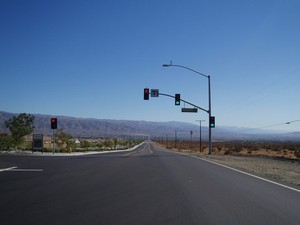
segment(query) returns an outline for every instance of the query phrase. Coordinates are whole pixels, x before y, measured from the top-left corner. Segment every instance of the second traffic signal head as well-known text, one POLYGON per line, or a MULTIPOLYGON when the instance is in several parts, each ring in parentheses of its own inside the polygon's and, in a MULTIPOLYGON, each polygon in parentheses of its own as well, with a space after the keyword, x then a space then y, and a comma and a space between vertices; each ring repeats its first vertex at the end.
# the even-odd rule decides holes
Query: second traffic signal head
POLYGON ((180 94, 175 94, 175 105, 180 105, 180 94))

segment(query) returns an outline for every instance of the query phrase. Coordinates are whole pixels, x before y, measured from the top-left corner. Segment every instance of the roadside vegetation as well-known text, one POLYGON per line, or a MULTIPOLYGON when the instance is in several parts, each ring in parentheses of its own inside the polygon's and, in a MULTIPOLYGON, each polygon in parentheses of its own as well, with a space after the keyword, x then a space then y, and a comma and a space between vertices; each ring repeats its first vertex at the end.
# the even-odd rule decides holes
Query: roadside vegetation
POLYGON ((0 149, 4 150, 8 150, 7 151, 11 149, 16 150, 25 148, 29 148, 28 143, 26 143, 25 136, 30 134, 33 132, 34 128, 34 116, 29 114, 23 113, 22 113, 17 116, 14 116, 6 121, 5 122, 5 126, 9 129, 10 133, 11 134, 1 134, 0 137, 0 149))
MULTIPOLYGON (((114 138, 77 138, 67 133, 64 130, 60 129, 56 130, 55 141, 55 146, 56 152, 67 152, 69 153, 74 152, 97 151, 120 150, 130 148, 142 142, 143 140, 126 139, 114 138)), ((9 151, 13 150, 17 151, 32 150, 33 143, 32 139, 32 135, 34 131, 34 116, 26 113, 22 113, 17 116, 15 116, 5 121, 5 126, 9 129, 10 133, 0 133, 0 151, 9 151)), ((52 140, 52 136, 44 136, 43 145, 43 152, 52 152, 53 146, 52 140)))
MULTIPOLYGON (((223 142, 213 142, 213 154, 222 155, 233 155, 237 156, 239 155, 248 156, 246 155, 255 156, 266 156, 278 158, 295 159, 300 159, 300 142, 292 142, 260 141, 262 142, 254 141, 225 141, 223 142)), ((178 151, 188 152, 192 153, 203 154, 203 155, 208 154, 208 142, 202 142, 201 151, 199 141, 179 141, 169 140, 168 142, 156 141, 169 149, 172 149, 178 151)))

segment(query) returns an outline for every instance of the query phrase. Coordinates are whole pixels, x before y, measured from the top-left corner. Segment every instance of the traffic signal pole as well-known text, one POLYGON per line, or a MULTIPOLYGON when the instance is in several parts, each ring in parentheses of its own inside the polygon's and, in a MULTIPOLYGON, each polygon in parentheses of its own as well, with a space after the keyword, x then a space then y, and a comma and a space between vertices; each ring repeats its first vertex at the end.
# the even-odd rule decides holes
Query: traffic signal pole
MULTIPOLYGON (((204 77, 208 78, 208 95, 209 107, 208 111, 204 110, 208 113, 209 117, 209 120, 207 121, 210 121, 211 115, 211 96, 210 79, 210 75, 207 75, 199 72, 195 70, 185 66, 172 64, 172 61, 170 61, 170 64, 164 64, 161 66, 166 67, 171 67, 169 66, 178 67, 191 71, 200 75, 204 77)), ((212 142, 211 127, 209 123, 209 153, 207 154, 211 155, 212 153, 212 142)))
MULTIPOLYGON (((204 112, 208 113, 208 110, 202 108, 192 103, 180 98, 180 102, 181 101, 194 107, 200 109, 198 110, 206 111, 204 112)), ((159 93, 159 95, 170 97, 175 99, 175 97, 171 95, 162 93, 159 93)))
MULTIPOLYGON (((175 96, 173 96, 169 94, 160 93, 159 90, 160 89, 151 89, 151 97, 157 97, 160 95, 170 97, 175 99, 175 105, 180 105, 180 101, 181 101, 194 107, 196 107, 193 109, 199 109, 208 113, 209 117, 208 121, 209 135, 209 145, 208 143, 209 150, 208 154, 211 155, 212 153, 212 141, 211 128, 216 126, 213 123, 213 127, 210 122, 212 118, 211 113, 211 101, 210 82, 210 76, 201 74, 202 75, 207 77, 208 79, 208 83, 209 101, 209 109, 207 110, 196 105, 192 103, 187 101, 180 98, 180 94, 175 94, 175 96), (152 92, 156 92, 154 93, 152 95, 152 92)), ((149 90, 150 89, 146 88, 144 90, 144 100, 149 100, 149 90)), ((191 111, 186 109, 185 111, 182 110, 182 112, 193 112, 197 112, 197 110, 193 111, 195 110, 191 111)))
MULTIPOLYGON (((211 114, 211 90, 210 79, 210 75, 207 75, 208 81, 208 87, 209 103, 209 107, 208 112, 209 116, 209 120, 210 122, 211 114)), ((211 128, 212 128, 210 124, 209 125, 209 153, 207 154, 211 155, 212 153, 212 139, 211 128)), ((203 75, 202 73, 201 75, 203 75)))
POLYGON ((53 131, 53 155, 55 152, 55 131, 57 128, 57 118, 51 118, 51 128, 53 131))
POLYGON ((55 129, 51 129, 53 130, 53 154, 55 154, 55 129))

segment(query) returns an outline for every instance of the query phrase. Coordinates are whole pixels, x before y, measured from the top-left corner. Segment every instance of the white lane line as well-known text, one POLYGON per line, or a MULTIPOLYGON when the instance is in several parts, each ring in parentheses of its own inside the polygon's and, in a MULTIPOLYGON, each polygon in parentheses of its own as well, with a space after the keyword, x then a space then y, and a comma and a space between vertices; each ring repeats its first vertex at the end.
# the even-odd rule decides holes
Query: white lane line
POLYGON ((264 181, 267 182, 283 187, 287 189, 289 189, 300 193, 300 190, 295 188, 290 187, 286 185, 281 184, 267 179, 254 175, 250 173, 245 172, 231 167, 225 165, 212 161, 206 159, 200 158, 196 156, 190 156, 190 157, 202 160, 210 163, 215 164, 219 166, 221 166, 228 169, 241 173, 264 181))
POLYGON ((16 167, 12 167, 8 168, 0 169, 0 172, 6 172, 4 171, 11 172, 42 172, 45 170, 41 169, 23 169, 16 167))
POLYGON ((18 167, 11 167, 9 168, 0 169, 0 173, 1 172, 12 170, 18 167))
POLYGON ((42 172, 45 170, 41 169, 13 169, 8 171, 21 172, 42 172))

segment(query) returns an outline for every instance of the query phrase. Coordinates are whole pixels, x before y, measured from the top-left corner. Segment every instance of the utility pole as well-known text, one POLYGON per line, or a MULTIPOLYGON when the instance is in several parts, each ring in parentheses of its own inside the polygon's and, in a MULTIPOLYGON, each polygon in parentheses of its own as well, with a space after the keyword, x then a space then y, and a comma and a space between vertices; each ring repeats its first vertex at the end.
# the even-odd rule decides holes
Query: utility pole
POLYGON ((200 136, 199 141, 199 150, 201 153, 202 149, 202 136, 201 138, 202 134, 201 136, 202 131, 201 130, 202 130, 201 127, 201 122, 204 122, 206 120, 197 120, 195 121, 200 123, 200 127, 199 125, 200 129, 199 132, 200 130, 199 135, 200 136))
POLYGON ((175 148, 177 148, 177 130, 175 130, 175 148))

